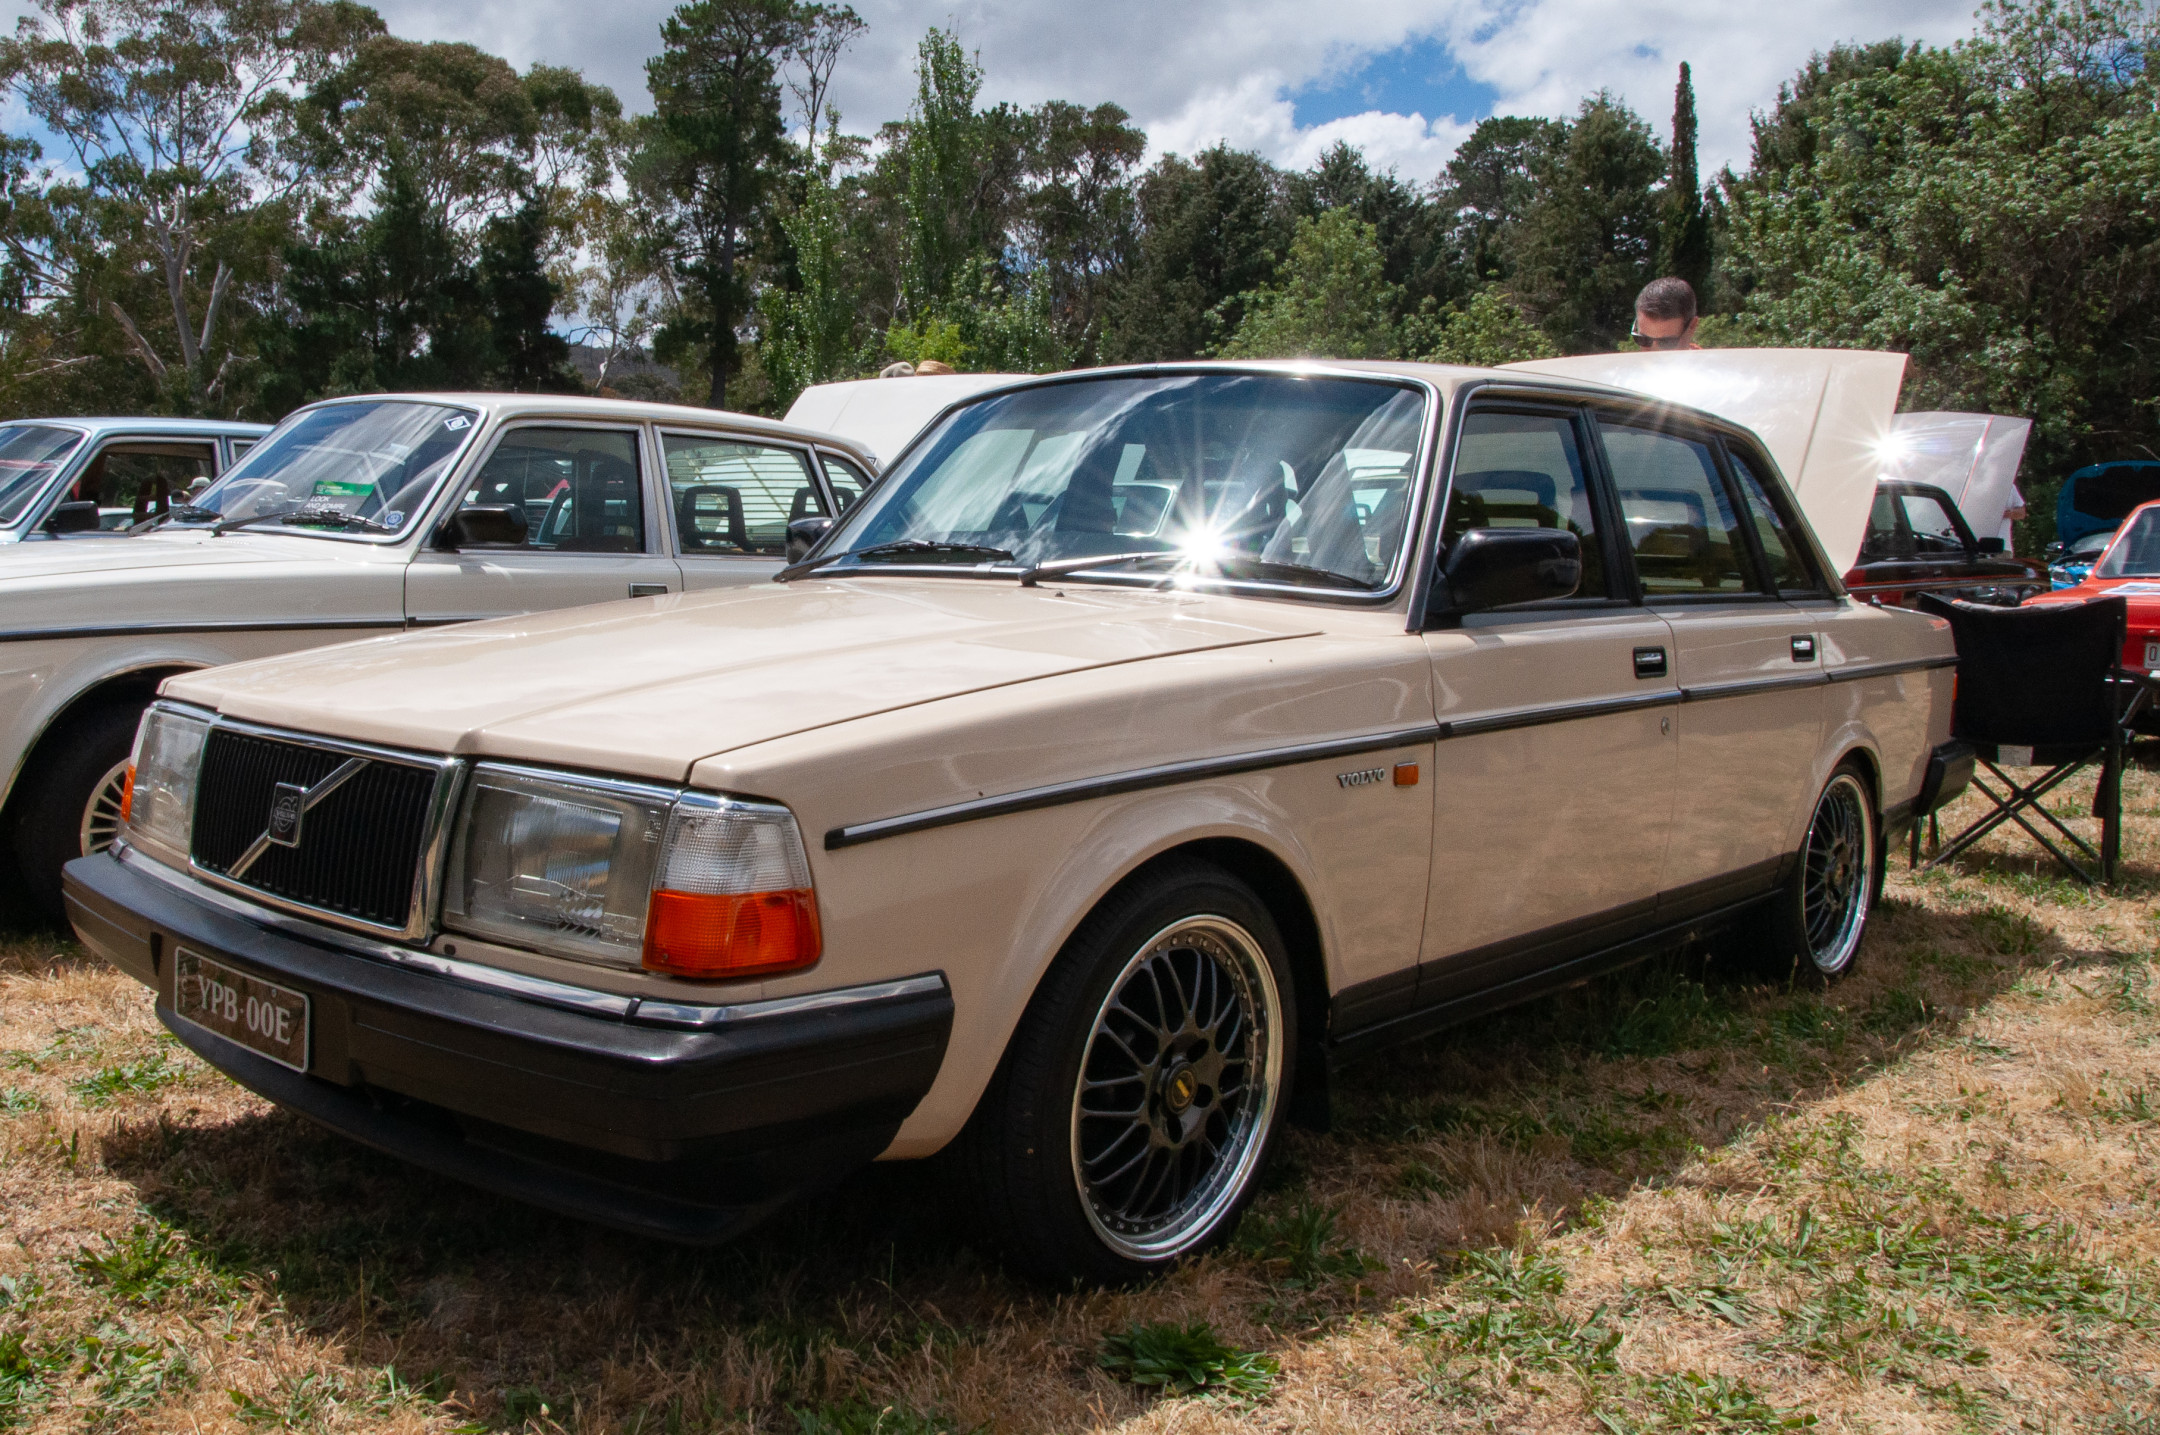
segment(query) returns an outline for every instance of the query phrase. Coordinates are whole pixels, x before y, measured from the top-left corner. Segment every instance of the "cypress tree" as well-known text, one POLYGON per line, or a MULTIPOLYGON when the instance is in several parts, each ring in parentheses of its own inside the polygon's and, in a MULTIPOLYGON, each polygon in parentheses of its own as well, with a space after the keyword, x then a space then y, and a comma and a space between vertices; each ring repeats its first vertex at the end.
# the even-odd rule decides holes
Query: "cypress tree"
POLYGON ((1712 249, 1710 227, 1704 208, 1697 159, 1697 123, 1689 64, 1681 62, 1676 85, 1668 173, 1662 205, 1658 271, 1661 276, 1675 276, 1686 280, 1696 291, 1701 309, 1708 310, 1712 249))

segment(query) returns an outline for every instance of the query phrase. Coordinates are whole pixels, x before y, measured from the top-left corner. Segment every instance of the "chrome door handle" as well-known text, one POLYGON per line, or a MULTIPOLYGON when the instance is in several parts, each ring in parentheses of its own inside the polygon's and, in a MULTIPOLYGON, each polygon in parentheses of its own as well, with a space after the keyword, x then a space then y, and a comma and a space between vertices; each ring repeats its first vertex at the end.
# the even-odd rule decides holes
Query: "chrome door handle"
POLYGON ((644 582, 632 582, 627 586, 630 598, 662 595, 670 591, 666 583, 644 582))
POLYGON ((1816 656, 1816 640, 1813 634, 1801 634, 1791 636, 1790 647, 1792 660, 1796 662, 1813 662, 1816 656))
POLYGON ((1663 646, 1635 647, 1633 653, 1634 674, 1638 679, 1659 678, 1666 676, 1668 671, 1668 662, 1666 650, 1663 646))

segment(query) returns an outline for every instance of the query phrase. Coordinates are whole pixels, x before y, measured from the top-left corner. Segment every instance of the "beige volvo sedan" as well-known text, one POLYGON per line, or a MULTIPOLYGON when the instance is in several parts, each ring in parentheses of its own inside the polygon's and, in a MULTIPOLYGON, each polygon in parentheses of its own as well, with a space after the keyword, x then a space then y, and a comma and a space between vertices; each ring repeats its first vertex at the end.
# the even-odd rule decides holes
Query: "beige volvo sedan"
POLYGON ((1147 1273, 1224 1237, 1249 1197, 1283 1120, 1323 1110, 1329 1066, 1571 981, 1713 923, 1747 922, 1766 952, 1826 980, 1854 961, 1891 840, 1953 785, 1951 636, 1936 620, 1848 600, 1763 449, 1745 430, 1638 395, 1547 376, 1422 366, 1210 364, 1067 374, 964 401, 931 427, 780 581, 412 633, 170 678, 138 736, 122 841, 67 868, 68 904, 81 939, 154 989, 159 1017, 203 1058, 269 1098, 436 1171, 581 1217, 683 1241, 717 1240, 856 1163, 961 1149, 992 1228, 1018 1265, 1054 1276, 1114 1280, 1147 1273))

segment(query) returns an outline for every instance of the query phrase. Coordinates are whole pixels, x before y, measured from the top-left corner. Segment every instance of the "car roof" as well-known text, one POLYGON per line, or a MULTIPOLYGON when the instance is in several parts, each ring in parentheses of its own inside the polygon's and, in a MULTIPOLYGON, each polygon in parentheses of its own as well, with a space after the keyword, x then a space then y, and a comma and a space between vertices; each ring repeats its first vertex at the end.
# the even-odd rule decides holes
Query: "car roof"
POLYGON ((554 417, 638 422, 721 428, 782 440, 827 446, 876 466, 875 458, 857 442, 841 435, 738 412, 687 405, 569 395, 482 392, 396 392, 347 395, 318 401, 304 407, 313 408, 351 402, 402 401, 474 408, 491 418, 554 417))
POLYGON ((1497 368, 1391 360, 1202 360, 1069 371, 1040 377, 1000 390, 1109 377, 1192 372, 1268 372, 1396 379, 1432 385, 1449 404, 1465 385, 1491 384, 1656 405, 1723 429, 1745 431, 1773 458, 1831 563, 1841 572, 1852 565, 1864 534, 1877 478, 1880 439, 1889 429, 1907 356, 1870 351, 1734 349, 1665 353, 1611 354, 1526 362, 1497 368), (1700 392, 1700 402, 1681 396, 1700 392))
POLYGON ((216 420, 151 416, 74 416, 30 417, 26 416, 0 422, 81 428, 94 434, 115 431, 137 431, 215 436, 253 436, 270 432, 270 424, 233 420, 216 420))

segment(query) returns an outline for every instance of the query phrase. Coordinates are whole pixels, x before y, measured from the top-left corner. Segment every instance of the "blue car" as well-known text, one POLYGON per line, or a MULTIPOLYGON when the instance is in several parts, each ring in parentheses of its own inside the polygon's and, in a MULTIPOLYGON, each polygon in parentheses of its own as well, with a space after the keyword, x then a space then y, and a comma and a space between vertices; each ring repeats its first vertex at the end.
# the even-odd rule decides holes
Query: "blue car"
POLYGON ((2056 543, 2049 545, 2046 553, 2052 589, 2057 590, 2075 586, 2084 581, 2114 536, 2115 529, 2111 527, 2086 534, 2067 545, 2056 543))
POLYGON ((2067 550, 2092 533, 2112 533, 2130 512, 2143 503, 2160 499, 2160 460, 2116 460, 2093 464, 2075 471, 2066 479, 2058 497, 2055 540, 2067 550))

